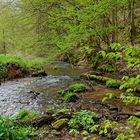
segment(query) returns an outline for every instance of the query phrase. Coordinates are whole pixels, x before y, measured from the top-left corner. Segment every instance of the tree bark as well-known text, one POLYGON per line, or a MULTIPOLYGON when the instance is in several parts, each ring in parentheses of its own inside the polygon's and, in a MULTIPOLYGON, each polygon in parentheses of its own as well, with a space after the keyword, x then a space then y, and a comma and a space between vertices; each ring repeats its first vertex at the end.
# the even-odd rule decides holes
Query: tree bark
POLYGON ((134 45, 135 43, 136 33, 136 29, 134 17, 135 16, 134 11, 135 4, 135 0, 129 0, 128 3, 129 16, 130 24, 130 37, 131 45, 134 45))

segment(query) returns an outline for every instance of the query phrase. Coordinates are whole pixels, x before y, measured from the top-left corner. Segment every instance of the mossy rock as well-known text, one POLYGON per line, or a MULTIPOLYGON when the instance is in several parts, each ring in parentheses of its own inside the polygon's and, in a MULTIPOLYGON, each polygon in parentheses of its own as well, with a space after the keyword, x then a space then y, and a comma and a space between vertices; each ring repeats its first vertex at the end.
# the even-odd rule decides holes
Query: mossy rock
POLYGON ((38 77, 47 76, 48 75, 45 70, 39 70, 32 73, 33 78, 34 77, 38 77))
POLYGON ((73 84, 69 86, 69 91, 75 92, 79 93, 77 92, 83 92, 87 90, 87 86, 85 84, 81 83, 75 83, 77 84, 73 84))
POLYGON ((60 119, 53 123, 52 124, 52 128, 57 129, 61 129, 67 125, 69 120, 70 119, 64 118, 62 119, 60 119))
POLYGON ((70 109, 64 108, 60 109, 58 109, 57 112, 57 114, 70 114, 70 109))
POLYGON ((52 108, 49 108, 45 110, 46 113, 50 115, 53 115, 56 111, 56 110, 52 108))

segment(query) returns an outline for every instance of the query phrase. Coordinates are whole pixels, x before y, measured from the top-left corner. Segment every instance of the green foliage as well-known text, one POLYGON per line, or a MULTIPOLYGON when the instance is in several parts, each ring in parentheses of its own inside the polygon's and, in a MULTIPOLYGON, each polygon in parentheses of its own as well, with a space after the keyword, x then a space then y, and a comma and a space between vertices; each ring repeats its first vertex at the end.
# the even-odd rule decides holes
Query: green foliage
POLYGON ((111 79, 113 80, 109 80, 106 82, 106 86, 112 88, 119 88, 120 86, 120 82, 116 80, 115 80, 111 79))
POLYGON ((93 125, 93 126, 89 128, 89 130, 91 133, 99 131, 98 130, 99 126, 100 125, 97 124, 93 125))
POLYGON ((76 96, 73 92, 66 92, 64 95, 64 99, 65 101, 72 102, 74 100, 76 99, 73 99, 77 97, 76 96))
POLYGON ((120 51, 122 47, 119 43, 114 43, 110 44, 109 48, 110 47, 112 51, 120 51))
POLYGON ((134 130, 132 128, 126 127, 124 128, 127 130, 127 134, 123 133, 121 133, 118 135, 117 136, 115 139, 116 140, 134 140, 134 135, 135 137, 134 132, 134 130))
POLYGON ((137 77, 132 77, 130 78, 125 76, 125 78, 124 76, 122 80, 126 80, 120 87, 120 89, 127 89, 127 92, 132 92, 136 91, 137 86, 140 84, 140 75, 135 76, 137 77))
POLYGON ((134 105, 140 104, 140 97, 134 96, 133 94, 129 95, 126 95, 122 93, 121 95, 120 93, 120 98, 122 101, 123 102, 127 105, 132 104, 136 104, 134 105))
POLYGON ((86 91, 87 87, 85 84, 79 83, 77 83, 69 86, 69 90, 73 92, 82 92, 86 91))
POLYGON ((31 59, 19 57, 18 56, 8 55, 4 56, 6 55, 0 55, 0 63, 3 63, 1 64, 7 65, 8 63, 11 64, 9 63, 14 64, 15 64, 23 69, 26 69, 24 70, 32 68, 41 67, 43 65, 44 61, 40 59, 31 59))
POLYGON ((140 118, 133 116, 131 116, 128 120, 134 127, 135 129, 139 130, 140 128, 140 118))
POLYGON ((106 93, 102 100, 102 102, 104 102, 109 99, 112 99, 114 95, 113 93, 106 93))
POLYGON ((8 117, 2 116, 0 116, 0 139, 3 140, 23 140, 27 139, 32 136, 36 135, 35 129, 33 129, 33 128, 29 126, 30 127, 22 126, 18 125, 15 120, 8 117))
POLYGON ((5 65, 6 64, 0 63, 0 78, 5 78, 6 77, 8 72, 5 65))
POLYGON ((37 111, 31 112, 27 110, 23 109, 24 110, 20 110, 19 112, 15 117, 16 119, 21 120, 25 120, 25 121, 37 119, 40 117, 39 111, 38 113, 37 111))
POLYGON ((100 125, 99 132, 99 134, 109 137, 107 138, 111 138, 111 130, 115 125, 115 127, 119 124, 117 122, 108 120, 103 121, 100 125))
POLYGON ((117 52, 117 46, 119 49, 120 45, 118 44, 119 45, 113 44, 111 45, 111 49, 113 49, 113 50, 109 52, 107 51, 103 51, 103 50, 98 52, 97 54, 102 62, 98 69, 101 69, 105 71, 112 72, 117 71, 118 69, 117 65, 116 64, 118 61, 122 59, 122 54, 119 52, 117 52))
POLYGON ((89 111, 83 110, 73 115, 69 122, 69 127, 73 129, 79 129, 83 128, 89 130, 87 129, 91 128, 91 127, 98 119, 98 115, 96 113, 89 111))
POLYGON ((44 61, 40 59, 33 60, 32 58, 31 60, 29 59, 20 57, 9 55, 4 56, 6 55, 0 55, 0 78, 6 78, 8 74, 8 66, 9 64, 13 64, 20 68, 21 70, 25 71, 29 71, 33 69, 36 69, 42 67, 42 66, 44 63, 44 61))

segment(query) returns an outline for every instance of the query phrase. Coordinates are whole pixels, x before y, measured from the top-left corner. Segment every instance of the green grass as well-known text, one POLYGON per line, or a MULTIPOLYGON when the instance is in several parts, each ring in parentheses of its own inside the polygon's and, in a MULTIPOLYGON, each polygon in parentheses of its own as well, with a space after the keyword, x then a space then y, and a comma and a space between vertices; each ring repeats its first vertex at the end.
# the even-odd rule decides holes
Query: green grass
POLYGON ((25 58, 17 56, 8 55, 4 56, 6 55, 0 55, 0 78, 4 78, 7 77, 8 73, 7 65, 10 64, 14 64, 20 68, 21 70, 28 71, 32 69, 39 68, 41 68, 45 62, 44 60, 40 59, 33 59, 25 58))
POLYGON ((43 61, 42 59, 30 59, 22 57, 9 55, 4 56, 6 55, 0 55, 0 63, 5 65, 9 63, 16 64, 22 68, 27 69, 31 68, 38 67, 42 66, 44 62, 43 61))

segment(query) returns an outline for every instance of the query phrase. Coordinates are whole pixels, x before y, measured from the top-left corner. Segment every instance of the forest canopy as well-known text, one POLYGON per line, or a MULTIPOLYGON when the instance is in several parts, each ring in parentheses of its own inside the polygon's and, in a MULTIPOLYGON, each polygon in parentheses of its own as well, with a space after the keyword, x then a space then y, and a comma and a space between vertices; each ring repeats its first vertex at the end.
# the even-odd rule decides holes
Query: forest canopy
POLYGON ((6 2, 1 1, 0 7, 0 29, 1 33, 0 40, 0 49, 1 53, 10 53, 16 50, 19 52, 38 55, 39 56, 56 56, 72 48, 80 48, 84 47, 93 48, 99 48, 100 51, 104 45, 106 47, 114 42, 124 44, 130 44, 134 45, 139 43, 139 8, 138 8, 140 4, 139 0, 75 0, 60 0, 62 1, 54 0, 27 0, 13 1, 15 0, 6 2))

